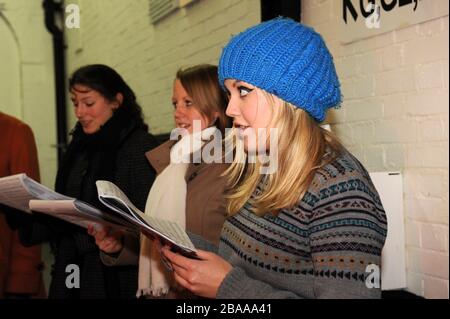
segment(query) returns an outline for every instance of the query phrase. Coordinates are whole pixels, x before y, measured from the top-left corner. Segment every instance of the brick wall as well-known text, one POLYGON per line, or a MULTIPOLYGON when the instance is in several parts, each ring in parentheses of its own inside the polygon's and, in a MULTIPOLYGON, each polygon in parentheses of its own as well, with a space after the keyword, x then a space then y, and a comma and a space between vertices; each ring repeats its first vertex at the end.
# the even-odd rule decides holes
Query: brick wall
POLYGON ((449 24, 448 16, 396 30, 345 45, 341 45, 337 25, 341 17, 336 17, 336 12, 341 12, 342 1, 328 0, 303 0, 302 21, 312 26, 323 35, 335 59, 337 70, 342 83, 344 102, 342 108, 331 112, 328 121, 346 145, 365 165, 369 171, 400 170, 404 177, 404 204, 406 219, 407 279, 407 290, 427 298, 448 298, 449 255, 448 250, 449 195, 448 180, 449 151, 448 122, 449 88, 448 84, 449 24))
POLYGON ((52 39, 44 24, 44 16, 41 0, 0 0, 3 18, 0 17, 0 23, 8 24, 8 28, 16 42, 18 56, 12 61, 2 61, 2 63, 18 63, 19 79, 15 82, 12 74, 0 74, 0 81, 14 81, 14 89, 19 91, 18 104, 12 108, 8 105, 8 111, 25 122, 33 129, 37 143, 42 183, 53 188, 56 172, 57 160, 56 145, 56 125, 54 87, 52 39))
MULTIPOLYGON (((105 63, 115 68, 125 79, 136 93, 152 132, 157 134, 170 132, 173 127, 171 99, 173 79, 178 68, 201 63, 217 64, 221 49, 232 35, 260 21, 260 0, 198 0, 183 8, 177 10, 154 25, 149 22, 149 0, 84 0, 80 1, 66 1, 66 3, 79 3, 81 10, 81 22, 80 29, 67 30, 68 58, 69 72, 84 64, 97 63, 105 63)), ((76 122, 71 111, 71 124, 76 122)))

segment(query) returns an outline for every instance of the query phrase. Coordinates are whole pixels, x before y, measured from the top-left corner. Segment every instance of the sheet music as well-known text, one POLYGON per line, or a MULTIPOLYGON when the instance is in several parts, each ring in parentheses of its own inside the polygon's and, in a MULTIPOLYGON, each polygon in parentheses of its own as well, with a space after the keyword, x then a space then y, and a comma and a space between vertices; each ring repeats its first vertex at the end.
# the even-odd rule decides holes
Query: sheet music
POLYGON ((77 209, 74 204, 74 200, 59 200, 55 201, 43 200, 30 200, 29 205, 31 210, 49 215, 77 225, 86 228, 90 225, 92 225, 96 228, 100 228, 106 224, 102 221, 96 218, 85 215, 81 215, 77 209))
POLYGON ((107 206, 122 214, 125 214, 122 210, 126 210, 130 213, 127 218, 133 218, 134 222, 138 224, 152 235, 156 235, 182 248, 187 252, 195 252, 195 248, 190 239, 183 228, 177 223, 148 216, 143 213, 133 205, 126 195, 115 185, 113 183, 106 181, 97 181, 96 183, 99 196, 99 200, 107 206))
POLYGON ((80 204, 77 200, 29 200, 29 206, 31 210, 49 215, 77 225, 86 228, 90 225, 92 225, 96 228, 100 228, 104 226, 115 228, 122 228, 120 223, 113 223, 107 220, 103 217, 105 214, 99 210, 85 203, 84 204, 82 209, 79 208, 80 204))
POLYGON ((37 182, 30 178, 25 175, 22 180, 23 180, 23 183, 30 193, 34 195, 35 197, 40 199, 43 200, 69 200, 74 199, 56 192, 37 182))
POLYGON ((104 221, 109 222, 115 225, 120 225, 130 230, 134 230, 137 228, 133 224, 126 219, 121 216, 114 215, 108 211, 103 211, 96 208, 80 200, 75 200, 74 203, 75 208, 82 214, 86 214, 104 221))
POLYGON ((187 234, 183 228, 178 224, 174 222, 163 220, 158 218, 154 218, 150 216, 144 215, 144 218, 148 223, 150 225, 161 233, 169 237, 184 247, 195 251, 195 248, 187 234))
POLYGON ((118 187, 114 184, 110 182, 106 181, 97 181, 96 184, 98 192, 99 198, 100 196, 105 197, 109 197, 118 199, 123 202, 130 212, 131 213, 138 212, 143 215, 143 212, 138 209, 118 187), (130 211, 130 208, 135 211, 130 211))
POLYGON ((20 210, 26 212, 31 213, 31 211, 28 204, 30 199, 70 199, 70 197, 65 196, 53 191, 30 178, 25 174, 18 174, 11 176, 0 178, 0 203, 20 210))

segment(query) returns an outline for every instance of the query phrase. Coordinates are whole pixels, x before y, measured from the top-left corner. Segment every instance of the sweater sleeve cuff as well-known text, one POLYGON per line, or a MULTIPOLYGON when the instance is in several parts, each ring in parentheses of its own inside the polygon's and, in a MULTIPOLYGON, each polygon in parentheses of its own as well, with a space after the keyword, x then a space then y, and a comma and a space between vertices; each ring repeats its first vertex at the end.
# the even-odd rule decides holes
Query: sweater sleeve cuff
POLYGON ((195 248, 207 251, 212 252, 217 254, 218 248, 219 247, 198 235, 190 232, 187 232, 189 237, 194 245, 196 247, 195 248))
POLYGON ((238 267, 234 267, 226 276, 219 287, 216 298, 219 299, 234 299, 239 298, 244 295, 247 288, 247 281, 248 277, 243 269, 238 267))

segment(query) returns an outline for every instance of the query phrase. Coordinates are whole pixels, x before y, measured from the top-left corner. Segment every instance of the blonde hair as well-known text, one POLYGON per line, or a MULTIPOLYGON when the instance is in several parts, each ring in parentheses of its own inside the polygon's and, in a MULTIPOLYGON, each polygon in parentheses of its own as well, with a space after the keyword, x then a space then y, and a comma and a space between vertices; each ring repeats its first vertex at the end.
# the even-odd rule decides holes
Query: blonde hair
POLYGON ((215 111, 219 115, 215 124, 222 134, 224 134, 225 128, 229 127, 230 119, 225 113, 228 102, 228 99, 225 93, 219 86, 217 65, 201 64, 184 69, 179 69, 176 75, 176 79, 179 79, 183 87, 189 95, 194 101, 196 107, 201 114, 211 120, 215 117, 213 115, 215 111))
POLYGON ((274 125, 278 130, 278 169, 272 174, 261 175, 260 170, 262 166, 261 162, 250 163, 238 139, 234 139, 235 145, 235 159, 224 175, 228 175, 227 208, 229 215, 235 215, 248 202, 256 215, 261 216, 269 212, 275 215, 282 209, 294 207, 305 194, 313 180, 316 170, 335 159, 342 149, 341 143, 329 132, 322 128, 307 112, 279 99, 272 95, 263 91, 266 98, 271 104, 274 109, 273 115, 274 125), (261 192, 255 193, 256 187, 263 181, 261 192), (275 99, 280 102, 276 106, 275 99))

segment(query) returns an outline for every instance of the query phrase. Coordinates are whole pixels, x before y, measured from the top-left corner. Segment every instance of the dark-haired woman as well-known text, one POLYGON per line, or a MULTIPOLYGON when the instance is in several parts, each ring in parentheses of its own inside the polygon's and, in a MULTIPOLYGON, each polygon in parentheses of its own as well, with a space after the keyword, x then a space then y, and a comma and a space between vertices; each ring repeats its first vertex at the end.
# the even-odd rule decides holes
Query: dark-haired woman
MULTIPOLYGON (((83 200, 95 206, 101 207, 98 201, 95 183, 98 179, 111 181, 120 187, 137 207, 143 210, 149 190, 155 178, 155 172, 149 164, 145 156, 145 152, 157 146, 156 140, 148 132, 148 128, 143 119, 141 109, 136 100, 135 94, 116 71, 105 65, 88 65, 76 70, 70 79, 69 86, 75 114, 78 121, 72 133, 72 138, 57 176, 55 189, 60 193, 83 200)), ((22 231, 25 243, 32 244, 49 240, 55 254, 55 263, 52 270, 52 278, 49 294, 49 298, 82 298, 134 298, 137 290, 137 266, 105 267, 99 258, 99 251, 92 237, 88 235, 85 229, 44 216, 39 216, 32 229, 27 232, 22 231), (67 287, 66 281, 76 284, 75 273, 69 264, 79 266, 79 288, 67 287)))

